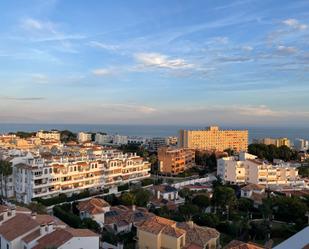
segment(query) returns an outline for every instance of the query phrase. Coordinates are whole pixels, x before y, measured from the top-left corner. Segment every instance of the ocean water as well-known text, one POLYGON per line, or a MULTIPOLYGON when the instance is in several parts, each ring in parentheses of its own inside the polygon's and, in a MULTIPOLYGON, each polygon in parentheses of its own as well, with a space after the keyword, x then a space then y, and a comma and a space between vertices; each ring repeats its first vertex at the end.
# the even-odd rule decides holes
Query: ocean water
MULTIPOLYGON (((109 134, 116 134, 132 136, 155 137, 176 136, 180 129, 193 129, 202 128, 201 126, 161 125, 127 125, 117 124, 113 125, 109 124, 96 125, 88 124, 14 124, 0 123, 0 133, 4 133, 20 131, 25 131, 29 132, 32 131, 57 129, 62 130, 66 129, 75 132, 83 131, 88 132, 105 132, 109 134)), ((249 133, 249 139, 251 142, 253 138, 273 137, 275 138, 280 137, 287 137, 293 141, 297 138, 303 138, 309 140, 309 128, 304 128, 260 127, 232 127, 222 126, 223 129, 248 129, 249 133)))

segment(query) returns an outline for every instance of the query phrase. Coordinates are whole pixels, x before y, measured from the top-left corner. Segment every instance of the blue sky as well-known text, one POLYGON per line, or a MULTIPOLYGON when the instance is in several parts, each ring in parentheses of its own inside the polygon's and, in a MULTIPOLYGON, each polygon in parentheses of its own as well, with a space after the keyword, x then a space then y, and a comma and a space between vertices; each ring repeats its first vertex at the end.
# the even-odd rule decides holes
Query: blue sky
POLYGON ((31 0, 25 1, 0 1, 1 14, 0 19, 0 122, 37 123, 158 124, 182 124, 201 125, 215 123, 221 125, 306 126, 309 120, 309 2, 305 0, 238 0, 150 1, 146 0, 134 1, 31 0))

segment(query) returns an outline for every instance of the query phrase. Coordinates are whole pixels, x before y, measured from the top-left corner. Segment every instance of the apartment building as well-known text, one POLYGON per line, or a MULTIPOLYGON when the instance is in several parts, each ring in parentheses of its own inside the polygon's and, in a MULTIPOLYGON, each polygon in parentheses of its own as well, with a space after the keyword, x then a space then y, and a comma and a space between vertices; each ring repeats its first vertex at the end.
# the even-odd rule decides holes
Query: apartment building
POLYGON ((95 138, 95 143, 102 145, 105 144, 111 144, 113 140, 112 136, 110 135, 98 133, 96 133, 95 138))
POLYGON ((297 138, 296 140, 295 138, 294 144, 294 148, 298 151, 305 151, 309 149, 309 141, 304 139, 297 138))
POLYGON ((176 146, 178 141, 178 137, 176 136, 168 136, 170 137, 166 137, 166 144, 169 146, 176 146))
POLYGON ((38 137, 42 139, 49 140, 60 140, 60 132, 58 131, 45 131, 41 130, 36 133, 36 137, 38 137))
POLYGON ((92 135, 91 133, 79 132, 77 136, 78 142, 81 143, 87 142, 92 140, 92 135))
POLYGON ((255 139, 254 138, 253 143, 256 143, 268 145, 276 145, 274 146, 278 147, 284 146, 291 147, 291 143, 289 139, 287 138, 263 138, 259 139, 255 139))
POLYGON ((43 249, 47 248, 64 249, 89 249, 87 248, 95 249, 99 249, 99 235, 98 235, 87 229, 74 229, 69 227, 64 223, 52 216, 46 215, 38 215, 24 208, 0 205, 0 248, 11 249, 43 249))
POLYGON ((248 130, 220 130, 218 126, 211 126, 207 129, 199 130, 180 130, 179 135, 178 143, 180 148, 187 148, 199 150, 208 150, 223 151, 226 149, 232 149, 236 151, 247 151, 248 143, 248 130))
POLYGON ((293 186, 304 185, 304 181, 299 178, 298 173, 298 169, 290 164, 282 162, 278 164, 272 164, 266 161, 260 160, 255 156, 250 154, 245 153, 241 153, 239 157, 228 157, 222 158, 217 160, 217 175, 221 177, 225 181, 240 184, 246 183, 259 184, 267 186, 293 186))
POLYGON ((190 168, 195 165, 195 150, 183 148, 181 149, 175 149, 166 147, 162 147, 158 149, 158 157, 160 172, 165 173, 177 174, 183 172, 187 169, 190 168))
POLYGON ((118 135, 114 135, 113 138, 113 144, 118 145, 124 145, 128 144, 128 137, 126 136, 120 135, 116 134, 118 135))
POLYGON ((148 144, 149 150, 153 151, 157 151, 160 147, 163 147, 167 145, 166 143, 166 139, 163 137, 154 137, 150 139, 148 144))
POLYGON ((158 216, 154 216, 136 225, 137 227, 137 237, 138 249, 158 249, 162 248, 177 249, 187 248, 202 249, 206 248, 210 249, 214 249, 219 247, 219 232, 213 228, 201 227, 193 223, 192 221, 187 223, 186 222, 176 223, 175 221, 164 218, 158 216))
POLYGON ((59 195, 61 193, 71 195, 69 194, 78 193, 86 189, 91 190, 100 190, 106 188, 115 188, 119 185, 135 180, 139 180, 150 177, 150 164, 135 154, 125 154, 116 150, 107 150, 95 148, 96 149, 83 154, 65 154, 54 156, 50 155, 46 157, 29 153, 23 156, 16 157, 12 160, 13 166, 13 175, 16 199, 22 202, 29 203, 32 199, 37 197, 46 198, 59 195))

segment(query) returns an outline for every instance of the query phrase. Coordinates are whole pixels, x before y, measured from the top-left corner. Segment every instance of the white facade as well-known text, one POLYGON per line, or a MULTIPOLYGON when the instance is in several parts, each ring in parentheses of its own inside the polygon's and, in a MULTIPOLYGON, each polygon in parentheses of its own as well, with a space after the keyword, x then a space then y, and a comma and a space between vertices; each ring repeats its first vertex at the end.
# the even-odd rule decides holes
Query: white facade
POLYGON ((91 133, 79 132, 78 135, 78 142, 82 143, 85 142, 90 141, 92 140, 92 136, 91 133))
POLYGON ((299 139, 299 138, 294 141, 294 146, 296 150, 301 151, 305 151, 309 149, 309 141, 303 139, 299 139))
POLYGON ((126 136, 118 135, 114 135, 113 138, 113 144, 118 145, 124 145, 128 144, 128 137, 126 136))
POLYGON ((13 160, 13 176, 15 188, 15 194, 18 201, 29 203, 32 198, 41 197, 46 198, 58 195, 61 193, 68 194, 77 193, 86 189, 93 190, 98 190, 106 188, 111 188, 130 181, 139 180, 150 177, 150 164, 142 158, 133 154, 124 154, 118 151, 113 150, 111 151, 104 151, 100 154, 94 154, 86 156, 73 157, 67 156, 55 157, 48 159, 43 158, 39 156, 34 157, 29 154, 23 157, 18 157, 13 160))
POLYGON ((95 143, 103 145, 104 144, 111 144, 113 140, 112 136, 99 133, 98 132, 95 136, 95 143))
POLYGON ((44 131, 41 130, 36 133, 36 136, 42 139, 49 140, 60 140, 60 133, 57 131, 52 131, 48 132, 44 131))
POLYGON ((217 175, 223 180, 228 182, 237 183, 247 183, 260 184, 268 186, 284 185, 293 186, 300 185, 304 185, 304 181, 299 178, 298 174, 298 170, 294 167, 287 163, 277 164, 279 165, 273 165, 258 159, 257 160, 255 156, 249 154, 241 155, 239 158, 235 157, 230 157, 222 158, 217 160, 217 175))

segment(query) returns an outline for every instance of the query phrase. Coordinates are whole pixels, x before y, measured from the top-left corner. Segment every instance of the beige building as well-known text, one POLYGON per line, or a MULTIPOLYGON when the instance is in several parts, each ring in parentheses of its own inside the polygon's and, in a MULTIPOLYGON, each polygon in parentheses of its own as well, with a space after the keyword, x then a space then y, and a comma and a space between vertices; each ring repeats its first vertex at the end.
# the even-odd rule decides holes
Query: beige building
POLYGON ((219 244, 219 237, 220 235, 218 231, 212 228, 202 227, 198 226, 192 222, 188 222, 176 223, 175 221, 160 217, 156 216, 148 219, 136 225, 137 231, 138 249, 159 249, 163 248, 174 249, 190 248, 195 249, 213 249, 218 248, 219 244))
POLYGON ((60 140, 60 132, 58 131, 45 131, 41 130, 36 133, 36 137, 38 137, 42 139, 49 140, 60 140))
POLYGON ((162 147, 158 149, 158 159, 160 168, 160 172, 165 173, 177 174, 183 172, 187 169, 195 165, 195 151, 191 149, 185 149, 187 148, 179 149, 174 149, 166 147, 162 147))
POLYGON ((289 139, 287 138, 263 138, 261 139, 253 140, 254 143, 258 143, 268 145, 274 145, 278 147, 283 146, 291 147, 291 143, 289 139))
POLYGON ((216 126, 212 126, 207 129, 201 130, 180 130, 179 135, 179 146, 185 148, 195 149, 200 150, 210 150, 223 151, 226 149, 232 149, 236 151, 247 151, 248 143, 248 130, 221 130, 216 126))
POLYGON ((282 162, 278 164, 274 165, 259 159, 255 156, 250 154, 245 153, 241 153, 239 157, 228 157, 222 158, 217 160, 217 175, 221 177, 222 180, 229 182, 240 184, 246 183, 259 184, 267 186, 299 186, 304 185, 304 181, 299 178, 298 173, 298 169, 290 164, 282 162))

